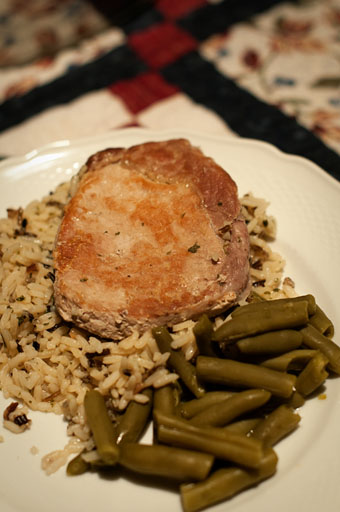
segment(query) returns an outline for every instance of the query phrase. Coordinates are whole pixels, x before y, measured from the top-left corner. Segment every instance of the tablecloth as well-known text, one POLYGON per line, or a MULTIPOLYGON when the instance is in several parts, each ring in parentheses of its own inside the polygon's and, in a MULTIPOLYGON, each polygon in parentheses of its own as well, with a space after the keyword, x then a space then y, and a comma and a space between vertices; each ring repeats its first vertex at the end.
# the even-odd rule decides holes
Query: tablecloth
POLYGON ((23 154, 52 141, 83 137, 131 126, 140 126, 153 129, 199 130, 211 134, 252 138, 269 142, 283 151, 305 157, 316 163, 336 179, 340 179, 340 0, 297 0, 286 2, 270 0, 162 0, 143 2, 139 8, 115 22, 93 2, 68 2, 8 0, 0 15, 1 48, 0 56, 0 154, 4 157, 23 154), (18 15, 23 26, 30 26, 28 38, 21 40, 15 29, 18 15), (48 29, 36 27, 36 21, 41 15, 50 22, 48 29), (67 14, 59 15, 55 4, 67 6, 67 14), (20 57, 20 42, 24 56, 20 57))

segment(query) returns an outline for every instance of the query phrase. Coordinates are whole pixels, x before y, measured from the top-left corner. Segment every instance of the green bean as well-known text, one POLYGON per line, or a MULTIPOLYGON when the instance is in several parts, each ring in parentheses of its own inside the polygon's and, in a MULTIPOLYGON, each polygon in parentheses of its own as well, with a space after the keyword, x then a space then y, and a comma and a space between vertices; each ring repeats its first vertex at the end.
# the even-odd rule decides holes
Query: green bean
POLYGON ((199 354, 203 355, 212 356, 217 356, 213 348, 213 344, 212 339, 214 329, 212 323, 206 314, 203 314, 199 319, 195 325, 193 329, 199 354))
POLYGON ((226 460, 249 467, 258 467, 261 461, 263 455, 262 444, 259 440, 252 439, 244 435, 228 431, 224 429, 208 427, 201 427, 190 424, 186 420, 182 420, 177 417, 171 417, 160 414, 157 414, 156 423, 156 431, 159 441, 165 443, 184 448, 193 449, 202 452, 210 453, 220 459, 226 460))
POLYGON ((304 396, 308 396, 309 395, 322 385, 329 375, 325 368, 329 362, 326 356, 322 352, 317 352, 297 378, 296 384, 296 388, 298 392, 304 396))
POLYGON ((231 423, 224 427, 222 429, 226 431, 245 435, 250 433, 261 420, 261 418, 255 417, 253 418, 248 418, 236 421, 231 423))
MULTIPOLYGON (((185 419, 178 416, 170 415, 163 414, 162 412, 156 411, 154 417, 156 433, 159 425, 163 425, 170 428, 196 433, 205 433, 206 436, 217 436, 223 439, 234 439, 230 436, 234 435, 234 433, 229 434, 226 428, 219 428, 207 426, 200 427, 193 424, 188 420, 185 419)), ((237 434, 237 438, 239 438, 239 434, 237 434)), ((244 437, 242 435, 242 440, 244 437)))
POLYGON ((186 359, 181 351, 172 349, 172 336, 165 327, 153 328, 152 333, 162 353, 169 353, 168 364, 196 398, 182 403, 175 385, 167 385, 154 391, 147 389, 142 392, 150 398, 146 405, 131 401, 115 429, 105 406, 105 398, 98 391, 87 391, 84 402, 86 416, 97 450, 84 457, 80 454, 70 461, 67 467, 67 475, 81 474, 91 468, 114 465, 137 473, 174 479, 181 483, 180 490, 184 512, 195 512, 230 497, 272 475, 276 470, 277 456, 271 447, 295 429, 301 418, 293 409, 302 405, 307 397, 319 387, 328 376, 326 368, 340 374, 340 349, 330 338, 334 332, 334 325, 317 305, 312 294, 290 299, 254 302, 234 310, 227 321, 214 331, 212 323, 207 315, 202 315, 193 329, 199 353, 195 366, 186 359), (154 436, 155 446, 137 443, 151 413, 153 403, 154 436), (233 359, 241 354, 249 355, 282 354, 257 364, 245 363, 233 359), (224 390, 206 392, 203 383, 224 385, 224 390), (251 411, 263 415, 265 410, 270 412, 264 417, 247 417, 238 421, 233 420, 251 411), (214 346, 220 348, 229 358, 216 358, 214 346), (220 469, 211 474, 215 458, 220 469), (288 374, 288 370, 299 370, 299 376, 288 374), (269 406, 263 407, 270 399, 269 406))
POLYGON ((331 340, 322 334, 313 326, 309 324, 301 330, 303 337, 303 343, 308 347, 312 349, 319 350, 327 357, 329 361, 328 368, 332 371, 340 375, 340 347, 331 340))
MULTIPOLYGON (((220 459, 236 463, 246 467, 257 468, 261 460, 262 453, 262 444, 260 443, 254 447, 249 444, 249 446, 239 445, 235 442, 229 442, 224 439, 220 439, 195 433, 191 433, 170 428, 160 424, 157 432, 158 438, 162 443, 169 444, 176 447, 195 450, 205 453, 209 453, 220 459)), ((252 439, 243 436, 247 443, 252 439)))
POLYGON ((265 404, 271 398, 271 393, 263 389, 250 389, 236 394, 222 402, 212 405, 191 418, 190 422, 195 425, 220 427, 226 425, 243 414, 258 408, 265 404))
POLYGON ((72 476, 80 475, 84 473, 90 469, 91 465, 82 458, 82 454, 80 453, 68 462, 67 469, 66 468, 67 475, 72 476))
POLYGON ((160 351, 163 353, 170 352, 168 363, 171 369, 178 373, 181 379, 188 389, 198 398, 202 396, 205 392, 204 388, 198 381, 195 367, 190 362, 186 360, 184 354, 171 348, 172 337, 165 327, 158 327, 151 330, 156 341, 160 351))
POLYGON ((299 392, 295 390, 292 395, 286 403, 286 405, 294 409, 297 409, 302 407, 305 403, 305 399, 299 392))
POLYGON ((153 411, 160 411, 165 414, 172 415, 176 414, 179 406, 179 391, 177 387, 173 384, 169 384, 160 388, 159 388, 154 391, 153 411))
POLYGON ((268 416, 258 423, 256 427, 253 429, 252 436, 257 439, 261 440, 265 446, 272 446, 296 428, 301 419, 301 417, 291 408, 285 405, 281 405, 271 412, 268 416))
POLYGON ((271 358, 262 362, 261 365, 275 370, 284 372, 290 370, 300 370, 306 366, 309 361, 315 354, 317 350, 305 349, 301 349, 299 350, 295 350, 274 358, 271 358))
POLYGON ((308 305, 308 316, 315 314, 317 308, 315 299, 313 295, 309 294, 292 298, 288 298, 280 299, 258 302, 252 302, 243 306, 237 308, 231 313, 232 319, 241 314, 248 314, 251 312, 260 312, 266 308, 281 307, 283 304, 300 302, 303 301, 307 301, 308 305))
POLYGON ((119 456, 119 452, 117 444, 115 442, 115 430, 108 413, 103 395, 95 390, 88 390, 85 396, 84 403, 85 411, 88 423, 93 436, 99 457, 106 463, 112 465, 116 463, 119 456))
POLYGON ((196 368, 198 377, 204 381, 235 387, 252 388, 262 388, 272 393, 273 395, 288 398, 292 395, 296 379, 296 377, 292 375, 252 364, 224 359, 225 360, 203 356, 197 358, 196 368))
POLYGON ((257 470, 252 470, 236 467, 222 468, 213 473, 209 478, 202 482, 194 484, 184 484, 180 486, 181 499, 184 512, 196 512, 217 503, 230 498, 244 489, 248 488, 271 476, 275 473, 277 464, 277 456, 273 450, 269 448, 265 453, 260 466, 257 470))
POLYGON ((308 301, 285 302, 276 306, 275 301, 267 301, 262 303, 258 303, 259 311, 250 312, 246 317, 242 314, 236 316, 229 321, 224 322, 214 333, 214 340, 218 342, 225 342, 229 343, 239 339, 271 331, 301 327, 307 324, 309 318, 308 313, 308 301))
POLYGON ((236 393, 229 391, 209 391, 211 392, 206 392, 204 396, 200 398, 191 400, 186 402, 181 402, 179 407, 181 415, 185 418, 189 419, 193 416, 204 410, 208 407, 213 404, 219 403, 234 395, 236 393))
POLYGON ((334 335, 334 326, 332 322, 327 316, 321 308, 317 305, 316 307, 316 311, 314 315, 310 317, 309 322, 312 325, 320 332, 324 335, 329 338, 332 338, 334 335))
POLYGON ((130 401, 125 411, 120 418, 115 430, 116 440, 117 444, 121 444, 127 442, 136 442, 141 436, 147 424, 151 412, 152 406, 153 392, 151 388, 146 388, 141 393, 148 398, 148 402, 144 403, 139 403, 135 401, 130 401))
POLYGON ((212 455, 195 451, 179 449, 168 446, 156 445, 147 445, 135 443, 125 443, 120 450, 120 457, 119 461, 122 466, 137 473, 164 477, 174 479, 181 482, 205 479, 210 472, 214 459, 212 455))
POLYGON ((287 329, 285 330, 280 330, 266 333, 242 339, 236 342, 236 344, 241 353, 248 354, 258 354, 269 353, 276 354, 286 352, 298 348, 302 342, 302 334, 299 332, 292 329, 287 329))

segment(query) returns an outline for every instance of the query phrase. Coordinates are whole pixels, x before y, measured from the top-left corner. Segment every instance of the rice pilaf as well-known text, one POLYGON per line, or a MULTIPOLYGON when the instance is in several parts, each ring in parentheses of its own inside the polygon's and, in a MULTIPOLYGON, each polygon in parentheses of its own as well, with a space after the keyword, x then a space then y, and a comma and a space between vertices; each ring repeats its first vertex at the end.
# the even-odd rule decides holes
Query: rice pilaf
MULTIPOLYGON (((131 400, 143 402, 147 399, 141 392, 145 387, 152 386, 156 388, 176 380, 178 376, 166 368, 167 354, 161 354, 150 331, 140 335, 136 331, 119 343, 100 339, 62 320, 55 310, 53 296, 54 271, 52 254, 55 238, 63 213, 63 209, 73 192, 76 183, 74 179, 61 185, 40 201, 35 200, 24 208, 8 209, 8 216, 0 221, 0 387, 5 397, 20 401, 21 415, 27 417, 28 409, 64 415, 67 421, 67 434, 71 437, 66 449, 54 452, 43 459, 43 467, 47 473, 51 473, 67 462, 69 454, 92 448, 93 441, 85 421, 83 401, 87 389, 96 388, 106 397, 108 406, 112 413, 124 410, 131 400)), ((251 276, 253 288, 259 295, 271 299, 296 295, 293 282, 289 279, 283 279, 284 261, 280 255, 272 251, 268 243, 276 234, 275 220, 266 213, 268 203, 249 194, 241 197, 242 211, 247 223, 251 246, 251 276)), ((173 348, 182 350, 189 361, 196 353, 195 339, 192 330, 195 322, 189 320, 173 327, 173 348)), ((7 410, 4 426, 17 434, 30 426, 30 421, 18 420, 19 415, 7 410)), ((216 326, 223 322, 223 318, 219 317, 215 319, 216 326)))

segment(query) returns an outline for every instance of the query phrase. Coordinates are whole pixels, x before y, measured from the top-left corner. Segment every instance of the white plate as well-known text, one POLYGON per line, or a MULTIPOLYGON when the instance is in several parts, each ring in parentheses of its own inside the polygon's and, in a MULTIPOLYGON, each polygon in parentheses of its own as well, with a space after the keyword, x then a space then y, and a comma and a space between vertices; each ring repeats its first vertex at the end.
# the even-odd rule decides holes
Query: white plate
MULTIPOLYGON (((225 168, 237 182, 241 194, 249 191, 270 201, 270 211, 278 220, 278 237, 275 247, 287 260, 287 274, 294 279, 299 293, 313 293, 320 304, 334 321, 336 330, 340 328, 340 315, 338 305, 340 278, 337 264, 340 251, 340 184, 315 165, 305 159, 284 154, 270 145, 256 141, 184 132, 154 132, 137 129, 128 129, 89 139, 75 142, 62 141, 32 152, 24 157, 7 160, 0 165, 0 179, 1 217, 5 214, 7 207, 17 207, 41 196, 72 175, 93 152, 111 146, 126 146, 150 140, 161 140, 177 137, 186 137, 225 168)), ((79 512, 95 510, 102 512, 131 512, 137 510, 141 512, 181 512, 179 496, 171 491, 119 478, 102 478, 95 474, 86 474, 80 477, 66 477, 64 469, 47 478, 40 468, 40 457, 54 449, 61 449, 66 442, 65 425, 61 418, 46 414, 32 413, 33 422, 31 430, 19 435, 10 434, 0 426, 0 434, 6 439, 0 446, 0 511, 5 512, 79 512), (33 445, 39 449, 38 455, 32 455, 30 450, 33 445)), ((326 400, 313 399, 301 409, 302 423, 296 432, 278 445, 279 465, 277 475, 258 486, 210 509, 215 512, 255 512, 318 511, 338 512, 340 508, 340 382, 337 378, 327 381, 326 400)), ((0 411, 9 402, 0 399, 0 411)))

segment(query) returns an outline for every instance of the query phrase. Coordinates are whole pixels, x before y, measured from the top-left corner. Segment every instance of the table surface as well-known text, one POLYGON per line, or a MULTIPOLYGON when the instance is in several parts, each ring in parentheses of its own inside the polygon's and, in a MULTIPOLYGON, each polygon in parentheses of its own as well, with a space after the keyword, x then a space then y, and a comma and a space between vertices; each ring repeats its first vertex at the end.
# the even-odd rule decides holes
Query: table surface
POLYGON ((19 155, 56 140, 74 139, 132 126, 139 126, 155 130, 174 129, 198 130, 211 134, 239 136, 267 141, 284 151, 308 158, 340 180, 340 0, 311 0, 284 2, 272 0, 164 0, 131 3, 131 10, 116 23, 93 2, 49 2, 49 17, 41 6, 44 2, 11 2, 7 0, 2 3, 0 15, 4 35, 0 55, 0 156, 19 155), (20 21, 25 29, 19 36, 15 29, 20 21))

